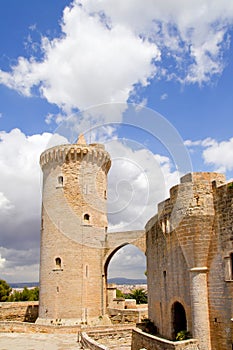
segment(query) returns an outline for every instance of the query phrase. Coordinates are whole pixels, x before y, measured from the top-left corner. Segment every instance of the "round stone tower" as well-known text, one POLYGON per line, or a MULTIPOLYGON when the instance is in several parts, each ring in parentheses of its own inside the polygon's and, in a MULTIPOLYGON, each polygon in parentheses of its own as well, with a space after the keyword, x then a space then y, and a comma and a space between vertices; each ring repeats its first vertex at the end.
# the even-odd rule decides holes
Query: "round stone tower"
POLYGON ((36 323, 49 324, 70 324, 89 323, 94 319, 105 314, 106 304, 106 283, 103 268, 103 253, 107 230, 106 200, 107 196, 107 174, 111 165, 110 157, 102 144, 93 144, 87 145, 82 134, 76 144, 61 145, 49 149, 42 153, 40 162, 43 173, 43 188, 41 234, 40 283, 39 317, 36 323))

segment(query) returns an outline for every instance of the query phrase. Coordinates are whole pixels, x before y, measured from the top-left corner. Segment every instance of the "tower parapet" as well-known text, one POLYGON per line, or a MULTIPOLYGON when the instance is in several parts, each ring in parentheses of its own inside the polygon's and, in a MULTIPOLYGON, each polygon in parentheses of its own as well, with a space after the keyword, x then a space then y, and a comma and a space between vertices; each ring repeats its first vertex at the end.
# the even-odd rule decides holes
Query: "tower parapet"
POLYGON ((89 162, 96 161, 103 166, 105 166, 107 173, 110 168, 111 164, 110 156, 105 150, 104 145, 98 144, 83 145, 77 144, 68 144, 66 145, 62 145, 53 147, 43 152, 40 157, 40 164, 42 169, 48 164, 54 163, 58 162, 58 163, 70 161, 76 162, 77 161, 81 161, 85 156, 89 162))

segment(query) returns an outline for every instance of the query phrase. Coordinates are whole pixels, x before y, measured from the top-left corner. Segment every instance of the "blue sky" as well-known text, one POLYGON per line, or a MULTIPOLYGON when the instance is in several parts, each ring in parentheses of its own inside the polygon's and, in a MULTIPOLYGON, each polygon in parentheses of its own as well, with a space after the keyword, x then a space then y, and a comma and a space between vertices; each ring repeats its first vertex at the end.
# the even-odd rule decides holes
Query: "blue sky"
MULTIPOLYGON (((67 118, 76 114, 77 120, 74 136, 98 124, 103 125, 86 136, 105 143, 115 163, 109 175, 109 193, 116 208, 109 215, 109 226, 114 230, 142 228, 150 217, 156 213, 156 204, 167 196, 169 187, 177 183, 181 172, 166 143, 157 140, 161 135, 156 134, 158 112, 165 129, 176 139, 176 130, 180 137, 179 142, 183 153, 188 152, 191 160, 190 167, 195 171, 218 171, 226 173, 227 179, 232 178, 233 162, 233 141, 232 122, 233 100, 233 45, 232 41, 233 27, 233 0, 196 0, 182 1, 164 0, 161 4, 153 1, 129 0, 125 1, 101 0, 72 1, 64 0, 37 1, 21 0, 2 0, 0 16, 0 137, 0 219, 1 225, 0 248, 0 276, 9 281, 38 280, 40 203, 41 174, 38 164, 39 155, 47 146, 53 133, 61 134, 67 118), (152 131, 152 137, 136 129, 136 113, 140 109, 145 129, 152 131), (124 126, 130 109, 134 109, 130 118, 131 128, 124 126), (120 192, 122 196, 116 204, 117 191, 116 184, 122 184, 120 192), (117 210, 129 200, 125 213, 117 210), (146 191, 150 193, 149 198, 143 195, 146 191), (123 127, 116 127, 116 123, 121 123, 123 127)), ((143 277, 145 265, 142 255, 131 248, 126 252, 120 250, 111 269, 111 276, 122 275, 122 255, 129 257, 127 263, 130 277, 143 277)))

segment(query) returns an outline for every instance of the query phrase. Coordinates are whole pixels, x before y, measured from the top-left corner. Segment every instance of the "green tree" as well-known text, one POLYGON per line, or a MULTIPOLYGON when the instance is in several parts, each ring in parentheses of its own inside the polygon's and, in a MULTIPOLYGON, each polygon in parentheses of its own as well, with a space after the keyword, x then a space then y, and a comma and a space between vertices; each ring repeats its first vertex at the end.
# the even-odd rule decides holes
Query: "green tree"
POLYGON ((3 302, 8 301, 8 298, 12 290, 10 286, 8 285, 6 281, 2 280, 0 280, 0 301, 3 302))
POLYGON ((128 295, 130 299, 135 299, 137 304, 146 304, 147 302, 147 292, 143 289, 141 288, 133 290, 129 295, 128 293, 128 295))
POLYGON ((9 301, 13 302, 18 301, 38 301, 39 299, 39 289, 40 288, 36 287, 32 289, 28 289, 27 287, 25 287, 22 292, 16 291, 15 291, 10 295, 9 300, 9 301))
POLYGON ((37 301, 39 300, 39 287, 36 287, 31 290, 32 292, 31 293, 31 297, 32 299, 30 300, 37 301))
POLYGON ((116 290, 116 297, 119 298, 124 297, 124 295, 121 290, 117 289, 116 290))

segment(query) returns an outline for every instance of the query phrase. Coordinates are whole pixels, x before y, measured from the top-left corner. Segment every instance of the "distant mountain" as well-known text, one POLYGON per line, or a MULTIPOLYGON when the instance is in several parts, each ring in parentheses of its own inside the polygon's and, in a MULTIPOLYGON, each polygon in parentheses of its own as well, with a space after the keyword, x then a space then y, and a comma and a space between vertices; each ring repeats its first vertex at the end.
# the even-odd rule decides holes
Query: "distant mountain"
MULTIPOLYGON (((108 283, 113 283, 119 285, 134 285, 147 284, 147 279, 131 279, 119 277, 115 277, 117 278, 112 278, 108 279, 108 283)), ((11 287, 12 288, 22 288, 26 287, 28 288, 35 287, 39 286, 39 282, 21 282, 17 283, 8 283, 11 287)))
POLYGON ((119 285, 134 285, 147 284, 147 279, 131 279, 118 277, 116 278, 112 278, 108 279, 108 283, 113 283, 119 285))
POLYGON ((22 288, 26 287, 28 288, 35 287, 39 286, 39 282, 22 282, 18 283, 7 283, 9 284, 11 288, 22 288))

